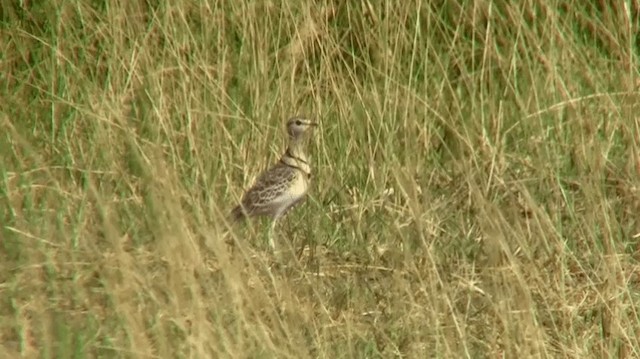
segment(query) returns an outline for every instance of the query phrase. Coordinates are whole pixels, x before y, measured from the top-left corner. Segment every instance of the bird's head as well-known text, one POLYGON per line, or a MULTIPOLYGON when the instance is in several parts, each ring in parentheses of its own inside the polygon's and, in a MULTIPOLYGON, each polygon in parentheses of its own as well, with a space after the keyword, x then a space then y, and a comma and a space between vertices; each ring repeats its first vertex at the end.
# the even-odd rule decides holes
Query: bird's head
POLYGON ((302 117, 294 117, 289 119, 287 123, 287 131, 289 136, 293 139, 301 139, 315 127, 317 126, 317 123, 312 120, 302 117))

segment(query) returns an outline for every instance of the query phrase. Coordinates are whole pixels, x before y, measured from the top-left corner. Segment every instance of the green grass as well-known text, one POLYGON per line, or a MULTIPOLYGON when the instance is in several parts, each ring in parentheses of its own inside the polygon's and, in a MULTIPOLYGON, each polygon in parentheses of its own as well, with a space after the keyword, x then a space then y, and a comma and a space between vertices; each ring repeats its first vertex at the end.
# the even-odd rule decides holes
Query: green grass
POLYGON ((159 2, 153 7, 145 2, 20 2, 4 6, 0 26, 0 224, 0 357, 57 357, 203 358, 210 357, 348 358, 640 357, 639 275, 640 243, 640 168, 638 106, 638 8, 600 7, 568 1, 468 2, 453 0, 426 2, 159 2), (274 258, 266 248, 265 221, 230 229, 225 216, 258 172, 276 160, 283 145, 283 122, 293 114, 311 114, 322 124, 310 146, 315 170, 310 198, 278 224, 275 235, 284 253, 274 258))

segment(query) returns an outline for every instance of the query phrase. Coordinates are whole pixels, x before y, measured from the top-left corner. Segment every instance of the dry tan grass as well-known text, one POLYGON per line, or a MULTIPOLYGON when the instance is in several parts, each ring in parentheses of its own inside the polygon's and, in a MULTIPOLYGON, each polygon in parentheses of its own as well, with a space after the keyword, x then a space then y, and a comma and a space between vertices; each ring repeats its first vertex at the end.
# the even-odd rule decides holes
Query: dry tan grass
POLYGON ((405 3, 173 2, 152 7, 137 1, 100 6, 52 1, 40 4, 25 2, 6 10, 0 39, 4 85, 0 91, 2 240, 0 246, 0 357, 289 357, 293 358, 486 357, 640 357, 638 309, 640 173, 636 44, 638 9, 562 2, 409 2, 405 3), (322 125, 312 149, 316 175, 311 198, 278 226, 276 235, 284 250, 275 257, 265 247, 265 222, 232 229, 223 218, 255 174, 276 159, 281 148, 282 121, 294 113, 314 114, 322 125))

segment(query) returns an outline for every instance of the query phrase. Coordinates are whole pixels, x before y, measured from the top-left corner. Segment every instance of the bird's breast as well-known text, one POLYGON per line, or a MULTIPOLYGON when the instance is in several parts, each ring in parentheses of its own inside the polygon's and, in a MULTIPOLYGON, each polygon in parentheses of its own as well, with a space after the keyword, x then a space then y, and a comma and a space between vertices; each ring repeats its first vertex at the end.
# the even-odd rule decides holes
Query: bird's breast
POLYGON ((308 189, 309 185, 308 175, 301 173, 299 173, 292 182, 288 191, 291 197, 295 198, 299 198, 305 195, 308 189))

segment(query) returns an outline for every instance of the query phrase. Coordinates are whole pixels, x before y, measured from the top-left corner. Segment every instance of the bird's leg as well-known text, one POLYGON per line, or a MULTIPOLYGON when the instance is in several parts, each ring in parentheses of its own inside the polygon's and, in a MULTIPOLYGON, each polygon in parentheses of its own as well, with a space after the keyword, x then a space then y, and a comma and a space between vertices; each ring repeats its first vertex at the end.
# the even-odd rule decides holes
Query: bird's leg
POLYGON ((275 227, 277 219, 273 219, 268 232, 268 241, 270 248, 271 246, 272 251, 275 251, 275 242, 273 236, 273 234, 275 227))

